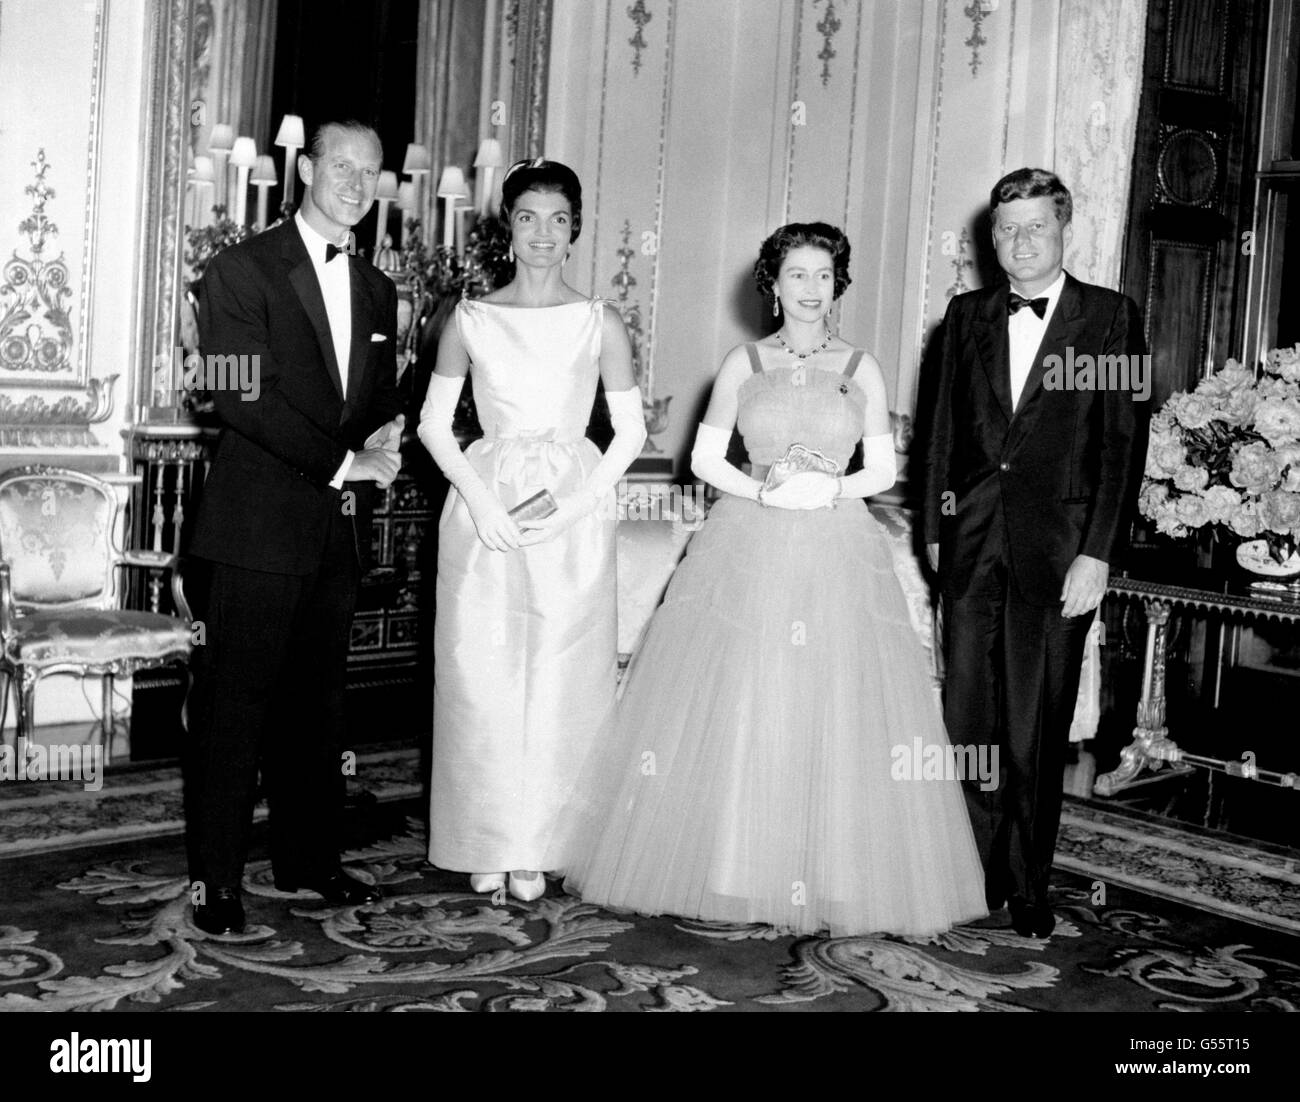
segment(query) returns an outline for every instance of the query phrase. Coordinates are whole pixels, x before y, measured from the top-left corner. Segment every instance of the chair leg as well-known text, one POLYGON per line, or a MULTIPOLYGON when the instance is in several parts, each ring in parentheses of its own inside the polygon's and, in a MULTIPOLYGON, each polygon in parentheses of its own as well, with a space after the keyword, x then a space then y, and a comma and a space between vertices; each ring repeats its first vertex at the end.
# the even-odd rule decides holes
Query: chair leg
POLYGON ((24 740, 25 744, 30 745, 34 735, 34 696, 38 676, 36 672, 20 665, 15 672, 16 679, 15 692, 17 706, 16 721, 17 736, 24 740))
MULTIPOLYGON (((9 670, 0 670, 0 744, 4 744, 4 737, 3 733, 7 719, 10 691, 13 678, 9 670)), ((17 742, 17 733, 15 729, 15 746, 17 742)))
POLYGON ((183 732, 188 733, 189 725, 188 706, 193 685, 193 674, 190 662, 186 661, 183 666, 186 682, 186 689, 182 701, 180 717, 183 732))
POLYGON ((113 697, 114 675, 111 670, 106 670, 102 677, 102 740, 105 764, 112 759, 112 741, 115 730, 113 714, 113 697))

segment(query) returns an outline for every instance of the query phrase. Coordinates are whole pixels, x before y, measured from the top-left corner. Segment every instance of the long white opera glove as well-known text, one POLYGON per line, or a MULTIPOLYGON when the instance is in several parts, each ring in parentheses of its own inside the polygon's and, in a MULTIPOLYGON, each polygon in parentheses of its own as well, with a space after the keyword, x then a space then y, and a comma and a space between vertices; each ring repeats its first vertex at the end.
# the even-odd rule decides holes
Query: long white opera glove
MULTIPOLYGON (((758 500, 763 483, 745 474, 725 459, 732 433, 701 421, 692 453, 692 467, 696 475, 724 492, 751 500, 758 500)), ((793 476, 776 489, 764 492, 761 504, 781 509, 804 510, 823 508, 831 505, 836 492, 836 479, 819 472, 804 472, 793 476)))
POLYGON ((647 437, 641 393, 637 385, 622 391, 604 391, 615 436, 579 492, 580 506, 590 513, 618 483, 632 463, 640 454, 647 437))
POLYGON ((449 481, 463 497, 473 513, 476 504, 481 507, 491 502, 500 503, 464 456, 452 430, 453 417, 465 381, 464 377, 449 377, 433 373, 421 411, 418 432, 419 438, 449 481))
POLYGON ((757 500, 761 482, 745 474, 726 459, 726 455, 731 439, 731 430, 718 428, 702 421, 698 427, 695 441, 691 455, 691 466, 696 475, 720 491, 751 500, 757 500))
POLYGON ((615 436, 599 461, 577 492, 560 496, 557 500, 557 510, 548 517, 520 522, 519 527, 526 532, 521 547, 547 542, 579 520, 594 511, 622 477, 639 454, 647 436, 641 394, 637 386, 624 391, 605 391, 615 436))
POLYGON ((895 455, 893 433, 886 433, 863 438, 864 452, 864 468, 850 476, 842 477, 838 497, 843 498, 866 498, 892 488, 897 480, 897 465, 895 455))

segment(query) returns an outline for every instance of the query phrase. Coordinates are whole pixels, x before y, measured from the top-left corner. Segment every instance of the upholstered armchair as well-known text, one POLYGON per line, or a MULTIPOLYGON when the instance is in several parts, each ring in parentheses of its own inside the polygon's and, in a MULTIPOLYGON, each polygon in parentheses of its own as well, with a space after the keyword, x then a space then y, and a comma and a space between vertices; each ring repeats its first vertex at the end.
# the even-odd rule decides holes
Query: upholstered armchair
POLYGON ((34 695, 38 679, 53 673, 95 674, 102 677, 102 736, 106 754, 111 751, 113 679, 144 669, 188 660, 191 646, 190 614, 182 592, 175 556, 160 552, 119 550, 115 545, 119 504, 112 485, 83 472, 45 467, 26 467, 0 472, 0 729, 6 717, 11 684, 17 692, 17 737, 30 739, 34 729, 34 695), (183 618, 119 607, 120 568, 137 567, 171 571, 174 601, 183 618))

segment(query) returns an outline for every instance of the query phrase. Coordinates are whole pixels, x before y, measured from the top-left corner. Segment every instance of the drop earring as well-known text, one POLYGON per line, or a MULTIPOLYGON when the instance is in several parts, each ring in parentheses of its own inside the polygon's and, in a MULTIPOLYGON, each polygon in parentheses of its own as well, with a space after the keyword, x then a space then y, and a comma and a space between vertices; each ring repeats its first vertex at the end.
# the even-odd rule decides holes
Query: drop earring
POLYGON ((774 296, 772 308, 772 313, 773 317, 779 317, 780 315, 779 299, 775 296, 774 296))
POLYGON ((508 258, 509 262, 514 263, 515 257, 513 250, 513 246, 512 244, 508 246, 508 258))

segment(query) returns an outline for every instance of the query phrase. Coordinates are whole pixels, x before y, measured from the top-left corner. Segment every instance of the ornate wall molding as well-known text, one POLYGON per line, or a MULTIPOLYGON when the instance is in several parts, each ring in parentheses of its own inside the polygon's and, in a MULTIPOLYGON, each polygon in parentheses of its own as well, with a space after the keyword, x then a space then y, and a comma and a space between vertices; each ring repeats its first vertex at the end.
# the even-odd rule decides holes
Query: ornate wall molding
POLYGON ((80 396, 67 395, 51 402, 39 394, 33 394, 18 402, 7 394, 0 394, 0 447, 81 448, 98 447, 100 443, 90 431, 90 426, 107 421, 113 414, 113 391, 118 375, 114 374, 101 378, 92 378, 80 396))
POLYGON ((108 18, 108 0, 99 0, 96 5, 90 80, 91 85, 86 165, 85 196, 83 211, 83 257, 79 297, 79 310, 81 326, 77 377, 82 384, 89 384, 91 377, 92 326, 93 320, 90 304, 97 253, 97 231, 99 207, 98 191, 100 140, 104 91, 104 69, 103 62, 105 30, 108 18))
POLYGON ((992 7, 987 0, 971 0, 962 11, 972 23, 972 33, 963 43, 971 49, 970 65, 972 76, 977 76, 981 62, 980 49, 989 42, 982 32, 982 23, 992 7))
POLYGON ((642 65, 642 53, 648 46, 643 33, 646 25, 652 20, 653 16, 647 9, 645 5, 645 0, 636 0, 635 4, 627 9, 627 14, 635 26, 635 32, 628 42, 634 49, 632 63, 633 75, 639 75, 642 65))
POLYGON ((6 382, 26 385, 46 383, 52 376, 71 375, 74 336, 67 304, 73 293, 68 286, 69 273, 64 254, 48 259, 43 255, 48 241, 58 235, 58 227, 46 215, 46 203, 57 194, 46 179, 51 166, 42 147, 31 164, 35 171, 34 181, 23 189, 33 200, 32 212, 17 226, 28 238, 28 256, 21 256, 16 248, 0 274, 0 366, 6 382))
POLYGON ((186 150, 190 120, 189 89, 192 26, 191 0, 150 0, 149 47, 146 69, 142 230, 142 280, 135 366, 127 398, 136 408, 139 420, 176 419, 170 373, 177 332, 177 312, 183 272, 183 245, 181 233, 185 193, 186 150))
POLYGON ((28 237, 29 257, 21 258, 16 248, 4 266, 0 292, 0 385, 83 390, 91 379, 91 302, 97 250, 99 152, 102 121, 104 42, 109 0, 92 0, 94 24, 92 34, 89 102, 83 202, 81 212, 82 238, 75 307, 71 304, 73 273, 62 254, 52 262, 41 255, 47 238, 58 235, 58 226, 46 216, 45 203, 57 195, 52 181, 73 176, 65 164, 48 161, 43 147, 31 163, 37 179, 23 188, 33 201, 33 211, 17 228, 28 237))
MULTIPOLYGON (((816 23, 816 29, 823 39, 823 44, 816 57, 823 62, 821 80, 823 87, 828 86, 831 78, 830 61, 838 55, 832 45, 835 34, 842 28, 842 23, 837 16, 834 0, 824 0, 826 6, 822 19, 816 23)), ((824 1, 822 0, 813 0, 814 6, 824 1)))
POLYGON ((12 179, 7 186, 21 186, 31 201, 31 211, 16 227, 26 238, 26 246, 15 246, 0 275, 0 448, 37 448, 61 451, 103 447, 90 428, 113 417, 116 374, 93 378, 92 303, 95 287, 98 238, 106 41, 110 0, 91 0, 82 7, 91 23, 85 144, 48 157, 43 142, 30 162, 32 174, 25 186, 12 179), (50 204, 70 181, 81 186, 79 228, 80 267, 78 271, 53 244, 68 213, 66 204, 50 204))
MULTIPOLYGON (((657 158, 655 220, 653 261, 650 294, 651 299, 649 336, 647 354, 646 398, 651 400, 655 384, 655 347, 659 314, 661 251, 660 246, 664 239, 664 213, 667 167, 668 128, 672 101, 673 67, 677 0, 669 0, 665 33, 664 64, 657 158)), ((665 402, 663 425, 656 431, 661 431, 667 426, 665 402)))
POLYGON ((788 139, 785 144, 784 189, 781 224, 790 223, 790 215, 793 199, 793 187, 796 141, 799 131, 799 126, 793 116, 794 106, 803 102, 800 92, 800 60, 803 29, 804 1, 800 0, 795 9, 795 23, 791 47, 790 85, 791 117, 788 121, 788 139))
POLYGON ((631 299, 631 289, 638 284, 631 271, 631 263, 638 253, 631 245, 632 229, 630 219, 624 219, 621 237, 621 246, 616 251, 619 261, 619 269, 610 281, 617 291, 617 305, 626 327, 631 345, 634 376, 637 384, 641 388, 648 436, 644 449, 646 453, 662 453, 661 449, 652 437, 668 428, 668 408, 672 396, 656 398, 652 396, 653 382, 648 376, 647 361, 643 349, 645 338, 640 302, 631 299))
POLYGON ((948 287, 945 293, 946 298, 950 299, 971 289, 965 279, 966 272, 974 268, 974 261, 970 258, 969 251, 972 243, 968 228, 963 226, 956 242, 956 252, 951 262, 955 275, 953 284, 948 287))
POLYGON ((515 69, 510 117, 509 146, 511 160, 544 155, 546 98, 553 0, 518 0, 518 10, 514 59, 515 69))

